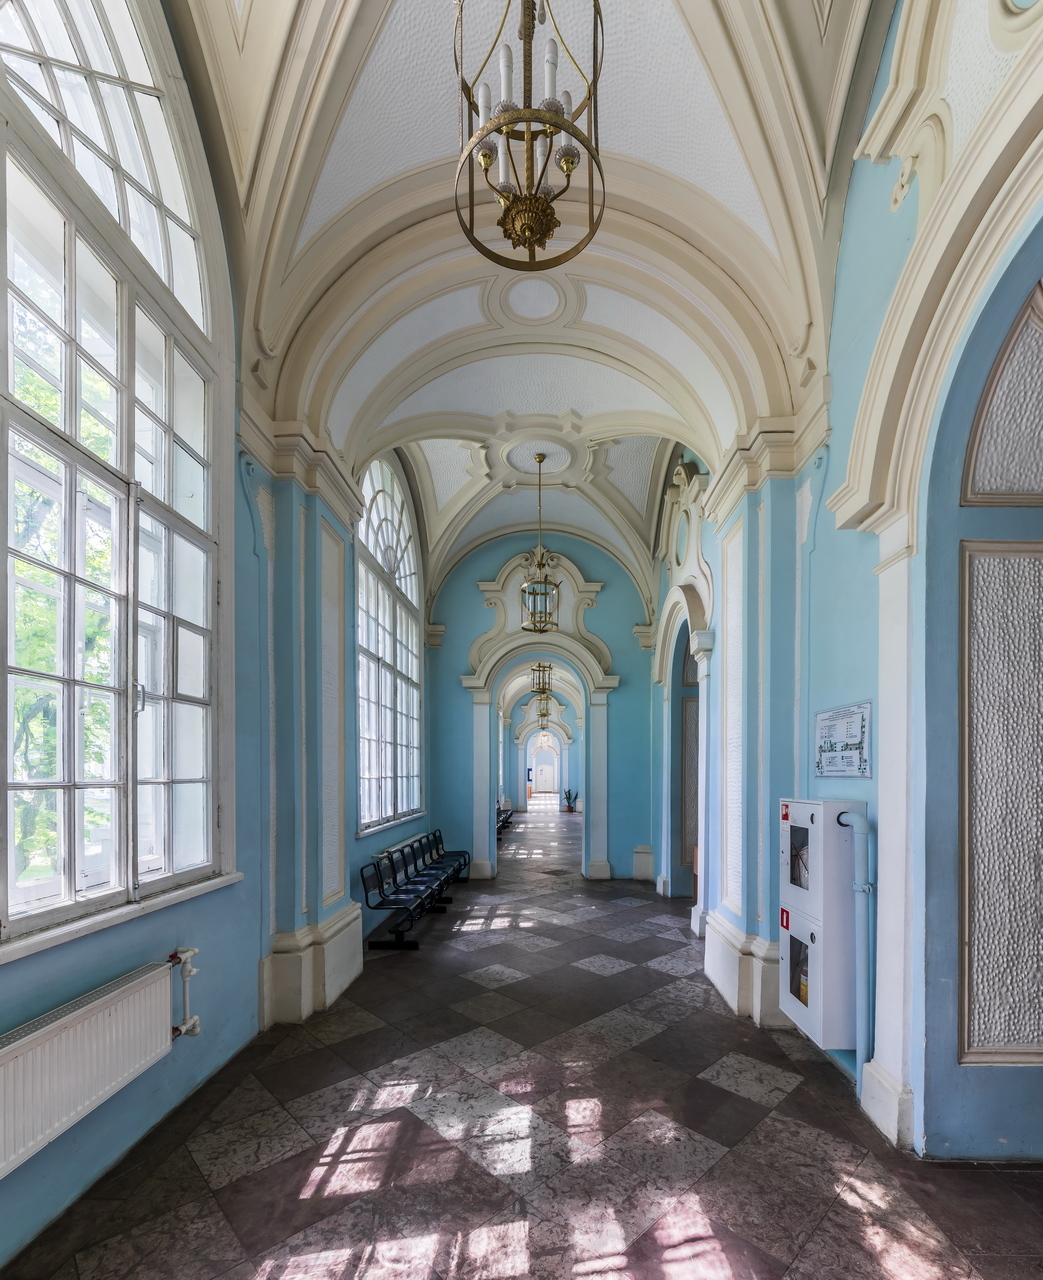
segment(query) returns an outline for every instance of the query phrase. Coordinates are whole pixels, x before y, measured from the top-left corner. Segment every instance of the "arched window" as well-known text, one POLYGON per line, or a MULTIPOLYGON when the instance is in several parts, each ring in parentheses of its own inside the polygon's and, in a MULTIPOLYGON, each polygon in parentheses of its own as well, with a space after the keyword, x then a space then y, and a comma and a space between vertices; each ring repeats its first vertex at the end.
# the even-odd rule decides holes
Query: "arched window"
POLYGON ((365 828, 391 822, 421 810, 420 751, 420 657, 419 584, 415 541, 408 499, 395 472, 385 460, 372 462, 361 483, 366 506, 359 533, 358 594, 358 629, 360 827, 365 828))
POLYGON ((4 518, 8 532, 5 834, 0 892, 0 938, 30 931, 209 877, 218 869, 214 676, 217 621, 217 527, 225 470, 214 465, 230 429, 231 387, 207 329, 217 313, 227 328, 227 297, 215 311, 205 287, 195 217, 164 86, 171 55, 157 2, 154 15, 120 0, 8 0, 0 5, 0 54, 8 74, 0 95, 6 125, 6 239, 8 350, 0 420, 8 466, 4 518))

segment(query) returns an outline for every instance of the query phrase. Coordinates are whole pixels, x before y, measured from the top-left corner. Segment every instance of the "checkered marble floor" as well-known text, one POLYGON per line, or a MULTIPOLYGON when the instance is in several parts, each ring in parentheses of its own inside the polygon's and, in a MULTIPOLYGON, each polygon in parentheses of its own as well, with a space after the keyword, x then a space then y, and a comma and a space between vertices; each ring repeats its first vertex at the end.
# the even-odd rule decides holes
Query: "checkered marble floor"
POLYGON ((371 953, 362 975, 330 1010, 297 1027, 279 1026, 260 1036, 151 1134, 2 1274, 4 1280, 506 1280, 607 1277, 647 1280, 1037 1280, 1043 1270, 1043 1172, 983 1166, 927 1166, 891 1149, 864 1120, 841 1073, 795 1032, 766 1032, 730 1013, 702 972, 702 944, 688 930, 689 903, 659 899, 645 883, 584 881, 579 874, 581 818, 534 810, 519 815, 501 842, 498 879, 456 888, 449 913, 423 921, 419 953, 371 953))

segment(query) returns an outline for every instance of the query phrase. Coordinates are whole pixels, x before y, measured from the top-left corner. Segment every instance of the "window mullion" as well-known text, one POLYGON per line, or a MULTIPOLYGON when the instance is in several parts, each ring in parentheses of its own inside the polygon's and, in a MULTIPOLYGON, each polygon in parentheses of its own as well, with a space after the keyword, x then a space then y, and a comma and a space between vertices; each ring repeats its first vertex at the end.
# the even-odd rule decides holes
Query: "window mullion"
MULTIPOLYGON (((0 862, 0 940, 6 939, 10 933, 9 883, 11 872, 11 861, 14 857, 13 843, 9 838, 9 798, 12 764, 10 759, 9 700, 9 625, 8 610, 9 592, 6 586, 0 596, 0 631, 5 659, 2 686, 0 690, 0 716, 2 720, 3 746, 3 784, 0 788, 0 847, 7 852, 0 862)), ((0 512, 2 518, 5 571, 7 566, 9 537, 8 509, 9 491, 8 417, 5 406, 0 411, 3 428, 0 453, 0 512)))
POLYGON ((132 481, 128 488, 127 515, 124 522, 126 542, 124 561, 126 575, 122 658, 125 690, 123 724, 124 752, 123 767, 122 840, 123 852, 121 860, 129 899, 137 902, 141 896, 138 866, 137 816, 137 720, 140 703, 137 664, 138 554, 138 534, 140 499, 140 484, 132 481))

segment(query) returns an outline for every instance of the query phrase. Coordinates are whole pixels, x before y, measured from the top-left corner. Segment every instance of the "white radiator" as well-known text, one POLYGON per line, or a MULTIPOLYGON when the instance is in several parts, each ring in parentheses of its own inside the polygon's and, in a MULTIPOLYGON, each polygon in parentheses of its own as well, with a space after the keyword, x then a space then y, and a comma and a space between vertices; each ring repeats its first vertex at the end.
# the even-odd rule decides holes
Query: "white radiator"
POLYGON ((170 1051, 172 1040, 171 1011, 171 969, 168 963, 154 963, 143 967, 0 1037, 0 1179, 170 1051))

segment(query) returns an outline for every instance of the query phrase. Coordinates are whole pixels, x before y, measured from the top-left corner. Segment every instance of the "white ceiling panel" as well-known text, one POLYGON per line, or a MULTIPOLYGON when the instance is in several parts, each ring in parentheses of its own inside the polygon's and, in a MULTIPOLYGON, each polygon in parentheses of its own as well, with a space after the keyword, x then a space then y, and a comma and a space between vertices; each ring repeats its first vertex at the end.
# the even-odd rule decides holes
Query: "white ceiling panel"
POLYGON ((473 286, 449 293, 428 301, 392 324, 371 343, 351 367, 335 395, 329 418, 329 430, 333 439, 342 447, 351 425, 364 402, 388 374, 417 350, 453 331, 483 323, 485 319, 480 306, 481 286, 473 286))
POLYGON ((435 379, 402 402, 386 420, 385 425, 423 414, 454 412, 494 417, 503 412, 557 417, 571 410, 585 417, 600 413, 626 411, 655 413, 677 417, 676 412, 663 398, 635 379, 615 369, 577 357, 551 354, 531 354, 494 357, 464 365, 435 379))

